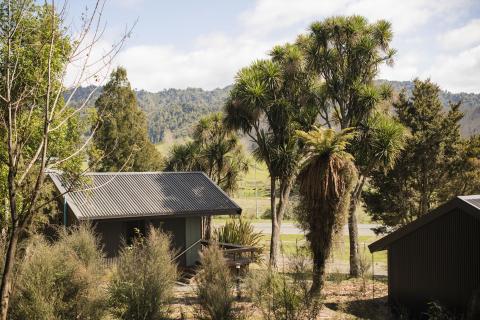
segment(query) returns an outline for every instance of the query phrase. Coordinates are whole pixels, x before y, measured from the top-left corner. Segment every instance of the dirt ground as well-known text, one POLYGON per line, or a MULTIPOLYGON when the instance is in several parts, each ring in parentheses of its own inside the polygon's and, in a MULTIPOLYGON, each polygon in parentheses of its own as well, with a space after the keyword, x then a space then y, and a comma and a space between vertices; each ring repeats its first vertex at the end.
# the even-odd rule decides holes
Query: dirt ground
MULTIPOLYGON (((344 274, 329 274, 323 291, 324 297, 324 306, 318 319, 389 319, 390 317, 386 303, 387 289, 386 278, 382 277, 376 278, 374 282, 370 279, 348 279, 344 274)), ((196 306, 196 302, 193 285, 188 286, 178 286, 176 292, 176 300, 172 307, 171 319, 195 319, 194 312, 196 306)), ((255 309, 251 302, 243 300, 237 303, 237 307, 247 311, 247 318, 252 320, 261 319, 259 311, 255 309)))

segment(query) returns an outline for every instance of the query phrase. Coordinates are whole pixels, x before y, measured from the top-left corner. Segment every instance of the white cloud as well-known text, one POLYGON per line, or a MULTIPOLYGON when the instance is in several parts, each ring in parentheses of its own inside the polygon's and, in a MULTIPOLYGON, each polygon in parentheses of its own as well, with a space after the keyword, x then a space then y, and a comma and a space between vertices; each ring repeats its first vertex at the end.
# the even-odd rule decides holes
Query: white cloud
POLYGON ((464 7, 470 0, 401 0, 361 0, 357 1, 349 0, 324 1, 318 0, 257 0, 255 7, 241 15, 241 20, 249 29, 266 33, 306 21, 308 23, 313 19, 319 19, 333 15, 350 14, 358 14, 363 15, 373 21, 381 19, 386 19, 392 22, 395 32, 402 33, 413 30, 417 27, 424 24, 434 17, 444 15, 452 10, 464 7))
POLYGON ((451 30, 439 36, 439 40, 443 48, 447 50, 455 50, 462 49, 476 45, 480 45, 480 19, 473 19, 463 26, 459 28, 451 30))
POLYGON ((139 88, 154 91, 166 88, 200 87, 206 89, 212 89, 233 83, 236 72, 241 68, 249 64, 255 59, 264 58, 274 43, 245 38, 229 38, 223 35, 216 34, 211 36, 203 36, 197 40, 197 47, 191 51, 181 51, 172 46, 136 46, 125 50, 118 58, 118 63, 126 67, 133 86, 139 88))
POLYGON ((457 54, 445 55, 439 56, 428 71, 423 73, 421 77, 425 78, 430 77, 435 82, 439 83, 443 88, 453 92, 474 92, 478 93, 480 90, 480 44, 479 46, 462 51, 457 54))
POLYGON ((320 16, 328 16, 333 14, 339 10, 347 4, 349 0, 324 1, 312 0, 298 0, 294 1, 286 0, 258 0, 254 8, 240 15, 241 22, 250 30, 261 33, 267 33, 290 26, 303 21, 309 21, 320 16))
POLYGON ((419 72, 418 67, 417 67, 419 63, 417 55, 413 53, 407 53, 395 59, 394 65, 392 67, 385 65, 381 67, 379 78, 383 79, 404 81, 411 80, 418 76, 419 72))
MULTIPOLYGON (((458 29, 445 32, 441 35, 433 28, 441 20, 445 29, 461 16, 458 11, 467 10, 470 0, 451 1, 447 0, 358 0, 321 1, 317 0, 257 0, 253 8, 239 14, 240 30, 235 35, 221 32, 200 35, 192 41, 192 47, 184 50, 169 44, 148 44, 133 46, 124 50, 118 57, 116 63, 126 67, 133 87, 154 91, 169 88, 201 87, 207 90, 231 84, 237 71, 257 59, 264 58, 272 45, 294 40, 296 35, 314 20, 334 15, 360 14, 365 16, 371 21, 386 19, 392 22, 395 35, 394 46, 398 51, 394 67, 382 67, 379 77, 394 80, 410 80, 416 77, 430 77, 444 88, 454 91, 480 91, 480 61, 480 19, 473 20, 458 29), (449 45, 436 47, 435 39, 449 45)), ((127 3, 142 0, 121 0, 127 3)))

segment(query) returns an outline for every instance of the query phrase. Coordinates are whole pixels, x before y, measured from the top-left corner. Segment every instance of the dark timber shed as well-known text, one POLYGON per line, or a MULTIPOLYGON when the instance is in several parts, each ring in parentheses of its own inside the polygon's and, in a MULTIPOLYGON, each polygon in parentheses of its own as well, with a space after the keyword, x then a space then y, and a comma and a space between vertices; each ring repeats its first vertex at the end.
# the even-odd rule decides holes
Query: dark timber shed
MULTIPOLYGON (((101 237, 104 250, 108 257, 115 257, 119 251, 122 239, 128 242, 135 236, 135 228, 144 235, 149 225, 160 228, 171 234, 173 244, 180 253, 202 239, 202 217, 213 215, 237 215, 241 214, 241 208, 211 180, 203 172, 157 172, 127 173, 88 173, 83 184, 75 187, 72 192, 65 193, 70 188, 60 172, 51 172, 49 176, 60 193, 65 194, 62 198, 63 218, 61 223, 67 226, 78 224, 82 221, 88 221, 92 223, 96 231, 101 237)), ((194 265, 198 258, 199 242, 184 254, 179 261, 180 265, 189 266, 194 265)))
POLYGON ((389 303, 393 306, 399 306, 408 310, 413 314, 417 314, 425 310, 427 303, 435 301, 458 312, 463 313, 470 309, 470 305, 480 289, 480 194, 471 196, 459 196, 418 219, 377 241, 368 246, 371 252, 388 250, 388 287, 389 303))

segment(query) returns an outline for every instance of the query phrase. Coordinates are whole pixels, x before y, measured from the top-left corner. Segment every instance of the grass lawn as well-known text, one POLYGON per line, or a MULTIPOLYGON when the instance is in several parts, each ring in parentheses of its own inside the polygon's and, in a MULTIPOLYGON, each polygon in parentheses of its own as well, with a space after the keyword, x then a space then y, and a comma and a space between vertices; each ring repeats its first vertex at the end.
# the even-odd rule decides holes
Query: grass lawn
MULTIPOLYGON (((283 254, 288 257, 295 253, 297 246, 302 246, 307 244, 305 237, 301 234, 288 234, 286 235, 281 235, 282 249, 283 254)), ((331 259, 336 262, 341 262, 345 263, 349 261, 349 241, 348 236, 344 235, 335 241, 331 259)), ((368 245, 380 238, 376 236, 360 236, 359 239, 361 253, 367 255, 371 262, 371 254, 368 249, 368 245)), ((383 251, 374 253, 374 259, 375 263, 379 263, 386 264, 387 260, 387 256, 386 251, 383 251)), ((263 234, 262 244, 267 252, 270 246, 270 234, 263 234)))

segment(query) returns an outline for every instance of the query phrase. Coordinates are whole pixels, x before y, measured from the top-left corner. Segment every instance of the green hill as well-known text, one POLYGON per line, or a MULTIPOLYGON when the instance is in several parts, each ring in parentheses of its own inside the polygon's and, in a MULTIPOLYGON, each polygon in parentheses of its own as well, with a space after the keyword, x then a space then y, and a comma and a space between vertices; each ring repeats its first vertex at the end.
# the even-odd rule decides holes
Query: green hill
MULTIPOLYGON (((190 128, 201 116, 222 110, 223 104, 232 86, 212 90, 205 90, 197 88, 177 89, 169 89, 157 92, 150 92, 143 90, 136 91, 139 106, 146 112, 149 124, 149 135, 152 142, 158 143, 167 138, 167 140, 181 138, 188 136, 190 128)), ((480 133, 480 94, 466 93, 453 93, 446 91, 442 91, 440 97, 445 106, 449 101, 454 102, 462 101, 462 105, 461 109, 465 115, 464 119, 461 122, 463 135, 470 135, 474 133, 480 133)), ((72 101, 75 106, 84 101, 93 88, 92 86, 78 89, 72 101)), ((410 92, 413 86, 413 82, 409 81, 400 82, 394 81, 379 80, 380 83, 387 82, 391 84, 394 89, 398 91, 404 89, 410 92)), ((100 93, 101 87, 92 97, 90 103, 92 105, 100 93)))

